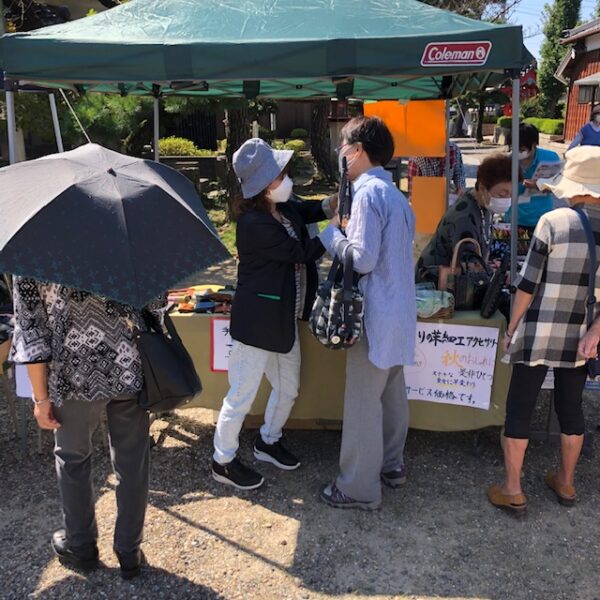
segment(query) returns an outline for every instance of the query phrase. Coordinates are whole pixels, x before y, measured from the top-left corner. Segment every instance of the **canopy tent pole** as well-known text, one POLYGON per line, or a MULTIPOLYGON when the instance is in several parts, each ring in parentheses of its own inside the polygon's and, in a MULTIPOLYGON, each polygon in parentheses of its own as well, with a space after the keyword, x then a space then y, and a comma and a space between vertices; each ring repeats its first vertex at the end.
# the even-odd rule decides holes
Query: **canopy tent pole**
POLYGON ((16 142, 16 120, 14 94, 14 82, 10 80, 5 80, 6 100, 7 127, 8 133, 9 163, 14 165, 17 161, 16 142))
POLYGON ((444 166, 445 170, 445 177, 446 183, 445 198, 446 208, 450 207, 449 206, 450 180, 450 143, 449 128, 450 102, 447 98, 445 104, 445 125, 446 129, 445 142, 445 151, 446 153, 444 166))
POLYGON ((159 143, 159 128, 160 124, 159 120, 160 100, 158 94, 155 94, 153 98, 153 143, 154 159, 156 162, 160 162, 159 143))
POLYGON ((48 97, 49 97, 50 108, 51 112, 54 130, 58 152, 60 153, 64 152, 64 148, 63 143, 57 109, 56 101, 55 97, 53 93, 49 93, 48 97))
POLYGON ((517 272, 518 230, 519 170, 519 123, 520 101, 520 72, 511 72, 512 80, 512 114, 511 153, 512 164, 511 175, 512 184, 511 205, 511 263, 510 272, 511 284, 515 280, 517 272))

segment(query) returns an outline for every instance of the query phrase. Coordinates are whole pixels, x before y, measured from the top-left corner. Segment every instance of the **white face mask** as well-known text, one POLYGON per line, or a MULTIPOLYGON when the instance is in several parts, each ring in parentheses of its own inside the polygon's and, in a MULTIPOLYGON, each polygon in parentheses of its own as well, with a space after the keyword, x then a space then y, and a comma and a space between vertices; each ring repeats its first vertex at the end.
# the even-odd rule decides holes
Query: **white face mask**
POLYGON ((519 160, 525 160, 530 157, 531 153, 530 151, 521 151, 523 152, 519 152, 519 160))
POLYGON ((600 114, 594 114, 592 119, 594 123, 599 124, 600 124, 600 114))
POLYGON ((490 197, 489 209, 494 213, 499 214, 503 214, 511 208, 511 198, 495 197, 490 197))
POLYGON ((290 177, 286 175, 281 182, 277 188, 269 190, 268 194, 268 198, 274 203, 284 203, 288 201, 292 192, 293 183, 290 177))
MULTIPOLYGON (((345 155, 346 157, 346 161, 347 169, 349 170, 351 166, 356 159, 350 160, 346 155, 341 152, 340 152, 338 156, 338 165, 340 176, 343 174, 343 159, 345 155)), ((353 151, 356 152, 356 150, 353 151)))

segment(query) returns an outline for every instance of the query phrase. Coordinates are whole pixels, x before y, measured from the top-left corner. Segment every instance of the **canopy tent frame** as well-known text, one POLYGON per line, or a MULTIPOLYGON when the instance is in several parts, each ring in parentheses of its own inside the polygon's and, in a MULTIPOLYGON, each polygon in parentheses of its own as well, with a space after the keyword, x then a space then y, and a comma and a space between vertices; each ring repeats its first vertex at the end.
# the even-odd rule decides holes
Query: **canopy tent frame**
MULTIPOLYGON (((513 93, 513 144, 518 144, 520 69, 533 59, 522 44, 522 27, 479 22, 411 0, 393 0, 384 5, 376 0, 347 0, 343 3, 306 0, 300 5, 294 0, 253 2, 237 0, 170 0, 134 0, 102 13, 76 21, 25 33, 4 34, 0 39, 0 62, 5 69, 10 161, 16 162, 14 90, 30 81, 48 88, 67 88, 81 93, 90 92, 153 95, 154 157, 158 159, 160 99, 178 94, 211 98, 223 97, 313 99, 327 97, 387 100, 401 99, 449 99, 472 89, 483 90, 511 77, 513 93), (456 54, 444 63, 446 48, 475 48, 475 59, 456 54), (443 48, 438 57, 426 53, 433 44, 443 48), (152 14, 152 20, 144 19, 143 14, 152 14)), ((518 208, 518 153, 512 152, 512 196, 511 276, 516 272, 518 208)), ((58 147, 61 135, 55 126, 58 147)))

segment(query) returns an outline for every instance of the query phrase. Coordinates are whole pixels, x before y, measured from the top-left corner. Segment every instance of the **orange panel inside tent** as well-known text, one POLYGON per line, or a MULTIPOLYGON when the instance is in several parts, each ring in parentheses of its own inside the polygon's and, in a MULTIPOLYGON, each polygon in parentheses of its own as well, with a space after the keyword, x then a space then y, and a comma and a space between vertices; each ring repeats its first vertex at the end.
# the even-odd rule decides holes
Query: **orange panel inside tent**
POLYGON ((414 177, 413 182, 411 204, 416 217, 416 233, 434 233, 446 210, 446 179, 443 177, 414 177))
POLYGON ((432 157, 445 157, 446 139, 446 115, 445 100, 430 100, 426 101, 412 101, 402 105, 397 101, 382 101, 364 104, 364 116, 378 116, 384 121, 391 131, 394 138, 395 148, 394 156, 403 157, 419 156, 432 157))

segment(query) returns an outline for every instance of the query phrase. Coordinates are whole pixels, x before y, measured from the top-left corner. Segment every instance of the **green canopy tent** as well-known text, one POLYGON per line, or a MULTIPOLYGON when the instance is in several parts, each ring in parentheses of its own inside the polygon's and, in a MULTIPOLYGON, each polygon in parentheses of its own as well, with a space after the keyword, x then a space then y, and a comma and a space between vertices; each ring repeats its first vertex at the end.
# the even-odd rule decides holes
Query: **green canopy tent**
MULTIPOLYGON (((216 97, 316 98, 321 97, 372 99, 417 99, 450 98, 470 89, 483 89, 510 76, 513 82, 513 114, 519 113, 519 71, 533 59, 523 46, 521 26, 495 25, 463 17, 411 0, 161 0, 135 0, 88 18, 24 33, 5 34, 0 40, 0 65, 5 70, 11 162, 14 158, 14 88, 23 83, 88 91, 154 95, 157 108, 159 95, 182 94, 216 97)), ((513 177, 516 192, 518 166, 515 153, 513 177)), ((518 119, 513 120, 513 140, 518 136, 518 119)))

